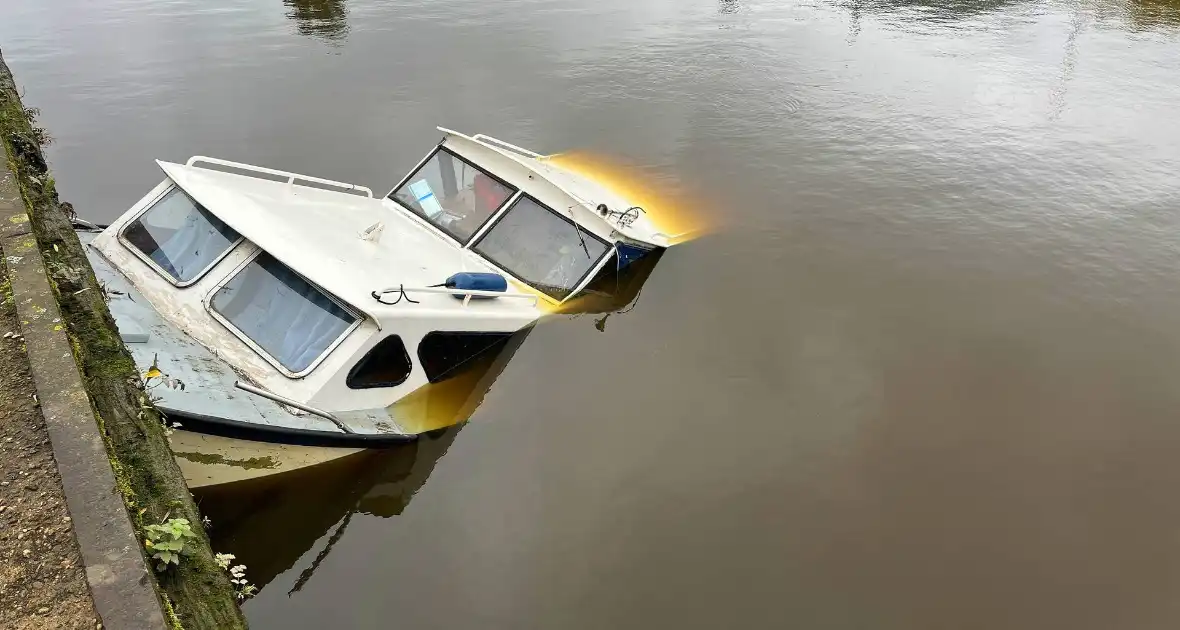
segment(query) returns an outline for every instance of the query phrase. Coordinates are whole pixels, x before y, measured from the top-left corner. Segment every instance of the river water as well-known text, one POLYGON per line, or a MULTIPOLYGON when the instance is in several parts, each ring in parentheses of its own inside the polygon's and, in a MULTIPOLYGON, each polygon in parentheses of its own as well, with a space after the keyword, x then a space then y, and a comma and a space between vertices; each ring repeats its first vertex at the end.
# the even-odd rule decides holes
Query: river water
POLYGON ((1180 626, 1180 193, 1180 3, 1164 1, 634 0, 381 1, 377 0, 8 0, 0 26, 0 47, 56 141, 49 152, 61 194, 86 218, 111 220, 162 177, 152 161, 207 154, 388 188, 438 139, 433 125, 489 133, 544 152, 584 148, 634 163, 652 184, 692 196, 718 220, 720 231, 670 251, 655 269, 634 309, 601 323, 588 316, 547 321, 528 338, 465 428, 396 452, 342 463, 285 484, 253 484, 200 497, 214 520, 215 545, 238 553, 263 589, 245 608, 254 628, 1137 628, 1180 626))

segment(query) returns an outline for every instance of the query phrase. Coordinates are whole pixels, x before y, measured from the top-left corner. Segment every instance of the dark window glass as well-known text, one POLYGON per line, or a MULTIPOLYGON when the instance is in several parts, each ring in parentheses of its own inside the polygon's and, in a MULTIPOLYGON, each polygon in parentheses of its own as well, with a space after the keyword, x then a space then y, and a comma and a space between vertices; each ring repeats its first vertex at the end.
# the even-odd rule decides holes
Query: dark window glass
POLYGON ((535 288, 559 300, 566 298, 607 251, 609 247, 605 241, 529 197, 521 196, 472 249, 535 288))
POLYGON ((474 359, 490 351, 499 351, 513 333, 495 332, 430 332, 423 339, 418 348, 419 360, 429 381, 435 383, 448 379, 463 371, 474 359))
POLYGON ((173 187, 149 209, 126 227, 123 232, 124 239, 150 259, 176 282, 182 284, 193 282, 227 252, 240 237, 236 232, 178 188, 173 187))
POLYGON ((412 368, 409 356, 403 342, 399 336, 393 335, 382 340, 367 353, 350 371, 346 380, 347 387, 354 389, 393 387, 399 385, 407 379, 412 368))
POLYGON ((440 149, 411 176, 405 184, 391 194, 391 198, 427 219, 460 242, 466 242, 475 232, 515 191, 486 172, 445 149, 440 149))
POLYGON ((302 372, 323 355, 358 319, 314 286, 264 251, 216 292, 211 300, 211 307, 237 330, 293 374, 302 372))

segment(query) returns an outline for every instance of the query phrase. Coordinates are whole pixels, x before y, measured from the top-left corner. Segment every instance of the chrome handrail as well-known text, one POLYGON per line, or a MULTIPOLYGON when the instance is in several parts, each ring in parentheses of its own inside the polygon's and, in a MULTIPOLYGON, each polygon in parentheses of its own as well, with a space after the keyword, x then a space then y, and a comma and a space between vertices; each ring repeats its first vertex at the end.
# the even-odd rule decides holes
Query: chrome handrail
POLYGON ((542 155, 532 151, 490 136, 480 133, 472 136, 472 139, 483 144, 492 144, 499 145, 499 147, 508 149, 528 157, 537 158, 543 157, 542 155))
POLYGON ((286 184, 295 185, 299 181, 311 182, 324 184, 347 190, 353 190, 365 193, 368 198, 372 198, 373 194, 370 188, 349 183, 310 176, 243 163, 204 156, 193 156, 186 162, 186 166, 192 167, 201 162, 261 173, 279 176, 287 178, 286 184))
POLYGON ((410 287, 396 286, 372 292, 375 298, 381 295, 398 292, 408 293, 412 292, 434 294, 443 294, 464 297, 464 306, 468 303, 471 297, 531 299, 535 306, 539 301, 538 296, 533 294, 466 289, 439 287, 410 287))
POLYGON ((285 405, 328 419, 332 422, 345 433, 354 434, 355 432, 348 427, 331 413, 300 403, 291 399, 274 393, 263 388, 239 381, 235 381, 234 386, 239 389, 246 391, 285 405))

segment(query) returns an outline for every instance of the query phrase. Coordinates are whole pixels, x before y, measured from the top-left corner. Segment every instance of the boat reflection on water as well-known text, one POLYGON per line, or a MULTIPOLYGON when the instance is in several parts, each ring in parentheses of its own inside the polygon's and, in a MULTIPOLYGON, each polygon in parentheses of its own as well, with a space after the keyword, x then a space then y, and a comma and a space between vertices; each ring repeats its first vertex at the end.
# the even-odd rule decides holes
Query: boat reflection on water
POLYGON ((560 312, 569 315, 579 315, 600 314, 605 316, 600 321, 605 321, 606 317, 627 312, 636 307, 643 285, 667 250, 657 250, 621 269, 608 269, 599 274, 580 295, 563 304, 560 312))
POLYGON ((287 16, 295 22, 297 30, 301 35, 317 38, 329 43, 339 43, 346 39, 350 29, 348 22, 348 11, 344 0, 282 0, 290 10, 287 16))
MULTIPOLYGON (((413 443, 377 450, 366 450, 286 472, 193 489, 203 515, 210 519, 213 549, 237 555, 236 561, 247 565, 249 580, 261 590, 278 576, 297 567, 300 572, 291 584, 289 594, 300 590, 345 533, 355 513, 387 518, 400 515, 428 478, 531 329, 527 329, 511 337, 501 348, 474 358, 464 371, 445 381, 431 385, 406 400, 404 412, 412 412, 427 422, 445 427, 429 432, 413 443)), ((591 283, 592 290, 564 313, 572 315, 603 315, 594 324, 603 331, 607 317, 633 309, 644 284, 664 252, 656 252, 621 269, 601 274, 591 283)))
POLYGON ((379 451, 365 451, 346 458, 276 476, 257 478, 233 484, 213 486, 195 491, 201 511, 213 523, 209 533, 214 550, 235 554, 238 562, 249 566, 248 577, 260 590, 300 562, 299 574, 289 592, 296 592, 310 579, 318 566, 345 532, 354 514, 359 513, 385 518, 401 514, 463 427, 456 425, 406 445, 379 451), (330 530, 331 535, 312 556, 309 552, 330 530))
POLYGON ((1131 0, 1126 6, 1126 20, 1131 26, 1133 31, 1145 31, 1160 28, 1175 28, 1180 27, 1180 0, 1131 0))

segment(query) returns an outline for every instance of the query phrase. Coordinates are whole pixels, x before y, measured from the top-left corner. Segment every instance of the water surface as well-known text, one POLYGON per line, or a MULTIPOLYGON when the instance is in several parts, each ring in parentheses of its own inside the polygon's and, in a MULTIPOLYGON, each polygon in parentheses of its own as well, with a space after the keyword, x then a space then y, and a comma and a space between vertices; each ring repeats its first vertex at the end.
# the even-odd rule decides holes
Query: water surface
POLYGON ((251 487, 207 497, 223 524, 216 542, 253 565, 264 588, 245 608, 254 628, 1094 628, 1175 628, 1180 622, 1180 497, 1180 248, 1180 73, 1180 4, 1140 2, 645 0, 376 1, 20 0, 5 8, 0 47, 57 141, 49 151, 62 195, 86 218, 111 220, 162 177, 152 161, 208 154, 387 189, 438 139, 433 125, 487 133, 545 152, 575 148, 609 153, 637 165, 652 184, 695 196, 725 224, 722 232, 673 250, 659 263, 634 310, 597 326, 590 316, 548 322, 530 335, 466 428, 434 443, 325 471, 314 486, 251 487))

